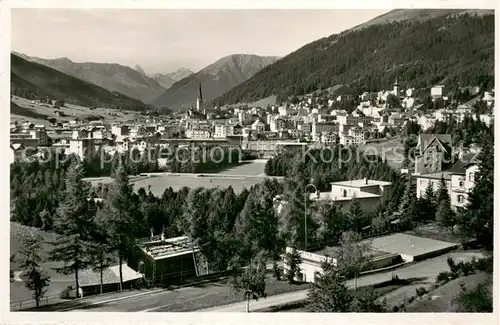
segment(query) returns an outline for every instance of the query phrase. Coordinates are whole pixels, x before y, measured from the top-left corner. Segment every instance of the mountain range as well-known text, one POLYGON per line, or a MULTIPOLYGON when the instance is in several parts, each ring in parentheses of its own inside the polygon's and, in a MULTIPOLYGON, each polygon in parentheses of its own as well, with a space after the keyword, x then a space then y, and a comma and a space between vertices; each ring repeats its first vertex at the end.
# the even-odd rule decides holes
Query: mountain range
POLYGON ((241 83, 247 80, 264 68, 281 59, 275 56, 261 56, 250 54, 235 54, 224 57, 220 59, 196 73, 190 75, 175 83, 153 102, 154 105, 161 107, 179 108, 192 106, 196 101, 198 94, 199 85, 201 84, 203 97, 204 101, 209 101, 221 95, 241 83))
POLYGON ((160 85, 166 89, 170 88, 174 83, 193 74, 194 72, 186 68, 179 68, 179 69, 173 72, 164 74, 162 73, 156 73, 151 75, 151 78, 158 82, 160 85))
POLYGON ((128 97, 120 93, 107 90, 94 84, 72 76, 38 63, 27 60, 11 52, 11 94, 30 99, 44 99, 47 97, 57 100, 62 100, 68 103, 84 106, 91 106, 121 109, 143 110, 149 107, 139 100, 128 97))
POLYGON ((85 62, 80 63, 74 62, 67 58, 46 59, 35 57, 31 57, 24 54, 13 53, 29 61, 38 63, 72 76, 94 84, 110 91, 118 92, 132 98, 137 99, 145 103, 149 103, 162 94, 166 90, 158 82, 147 76, 142 70, 142 73, 130 67, 114 63, 107 63, 85 62))
POLYGON ((286 100, 292 95, 301 95, 339 85, 345 85, 354 93, 361 91, 376 91, 382 89, 390 89, 397 77, 403 87, 427 88, 437 83, 452 84, 493 86, 494 76, 494 10, 461 10, 401 9, 391 11, 372 20, 346 31, 317 40, 306 45, 276 62, 264 68, 253 76, 212 101, 212 105, 222 105, 256 101, 274 95, 278 97, 278 101, 286 100))

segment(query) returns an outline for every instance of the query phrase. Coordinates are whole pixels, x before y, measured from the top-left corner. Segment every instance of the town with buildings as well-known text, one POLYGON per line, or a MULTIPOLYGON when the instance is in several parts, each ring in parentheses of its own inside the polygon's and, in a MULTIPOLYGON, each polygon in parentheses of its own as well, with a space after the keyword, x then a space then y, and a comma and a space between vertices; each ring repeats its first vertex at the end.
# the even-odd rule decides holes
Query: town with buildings
POLYGON ((11 93, 11 104, 33 110, 42 106, 53 113, 44 120, 37 117, 12 118, 10 126, 11 254, 10 311, 62 311, 169 312, 492 312, 493 224, 493 160, 495 89, 488 83, 467 84, 446 82, 418 86, 399 75, 393 79, 392 89, 332 87, 303 94, 289 94, 286 100, 265 104, 216 104, 204 99, 206 88, 202 81, 196 84, 196 101, 169 113, 136 112, 93 107, 89 110, 129 117, 86 119, 66 114, 76 106, 62 97, 24 97, 11 93))

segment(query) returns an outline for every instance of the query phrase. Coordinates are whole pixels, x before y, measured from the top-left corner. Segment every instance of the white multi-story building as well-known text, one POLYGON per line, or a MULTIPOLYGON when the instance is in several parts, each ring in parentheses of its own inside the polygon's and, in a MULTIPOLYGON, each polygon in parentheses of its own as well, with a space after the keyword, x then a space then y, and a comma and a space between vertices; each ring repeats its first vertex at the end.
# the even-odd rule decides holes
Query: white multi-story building
POLYGON ((186 138, 195 139, 209 139, 211 136, 211 132, 207 130, 199 129, 189 129, 191 130, 186 130, 185 134, 186 138))
POLYGON ((465 207, 468 202, 468 193, 472 190, 479 167, 476 163, 472 162, 463 163, 459 161, 448 170, 443 172, 418 175, 416 179, 417 184, 417 198, 424 197, 427 187, 430 183, 435 193, 439 190, 442 180, 443 179, 451 201, 451 205, 453 209, 461 208, 465 207))
POLYGON ((339 143, 345 146, 355 146, 362 145, 366 143, 365 141, 363 129, 361 127, 357 126, 350 126, 344 125, 340 132, 339 133, 339 143))
POLYGON ((233 125, 229 125, 222 124, 218 125, 215 125, 214 132, 214 137, 217 138, 225 138, 226 136, 230 136, 234 134, 234 127, 233 125))

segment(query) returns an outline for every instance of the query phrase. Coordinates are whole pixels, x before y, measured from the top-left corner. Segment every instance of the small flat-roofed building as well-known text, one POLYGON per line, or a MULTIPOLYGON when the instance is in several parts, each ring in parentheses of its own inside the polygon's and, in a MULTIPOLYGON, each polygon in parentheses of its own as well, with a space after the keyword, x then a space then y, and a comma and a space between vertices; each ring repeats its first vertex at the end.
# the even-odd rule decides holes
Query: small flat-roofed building
POLYGON ((366 178, 362 179, 336 182, 331 183, 331 192, 320 192, 311 194, 311 200, 330 200, 336 202, 344 212, 348 211, 351 203, 355 199, 359 202, 363 211, 367 213, 373 210, 373 209, 382 197, 384 193, 392 184, 391 182, 372 180, 366 178))
POLYGON ((127 262, 130 267, 144 275, 146 279, 150 280, 154 283, 164 283, 170 281, 199 275, 198 274, 195 253, 200 252, 199 248, 195 246, 187 236, 183 236, 165 239, 161 234, 160 236, 152 236, 151 238, 141 239, 136 242, 136 249, 127 262))

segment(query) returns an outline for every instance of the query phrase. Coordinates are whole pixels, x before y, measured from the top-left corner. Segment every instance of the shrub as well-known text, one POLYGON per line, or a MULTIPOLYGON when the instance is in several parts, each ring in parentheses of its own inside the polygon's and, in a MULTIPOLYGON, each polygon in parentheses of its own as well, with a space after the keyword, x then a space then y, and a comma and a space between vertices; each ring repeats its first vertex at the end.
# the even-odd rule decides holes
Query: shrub
POLYGON ((399 310, 399 306, 396 305, 392 307, 392 312, 398 312, 399 310))
POLYGON ((445 271, 446 272, 441 272, 437 275, 436 280, 436 282, 440 283, 441 282, 448 282, 451 278, 452 280, 453 274, 451 272, 445 271))
POLYGON ((461 262, 458 265, 459 268, 461 273, 465 276, 467 276, 474 273, 474 267, 471 262, 465 262, 467 263, 461 262))
POLYGON ((280 267, 278 265, 275 261, 273 264, 273 274, 275 278, 279 281, 281 281, 283 274, 283 269, 280 267))
POLYGON ((447 263, 452 274, 453 273, 458 273, 459 269, 454 260, 450 257, 447 258, 447 263))
POLYGON ((412 296, 407 299, 408 303, 412 303, 415 299, 415 296, 412 296))
POLYGON ((417 296, 421 297, 422 296, 426 294, 427 292, 428 294, 428 290, 424 287, 418 287, 420 288, 416 288, 416 292, 417 296))

